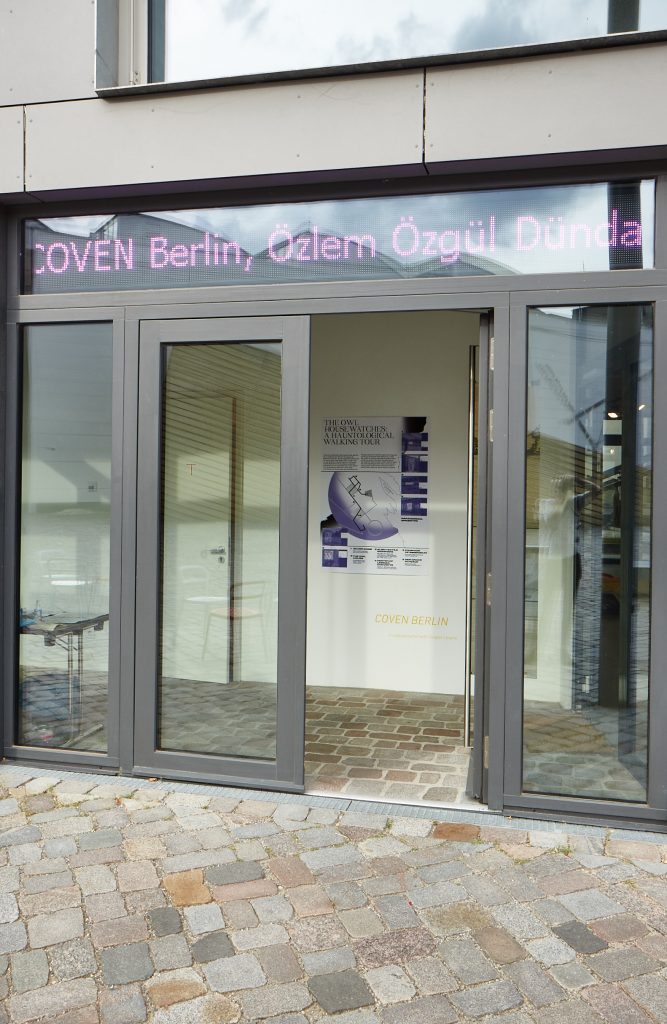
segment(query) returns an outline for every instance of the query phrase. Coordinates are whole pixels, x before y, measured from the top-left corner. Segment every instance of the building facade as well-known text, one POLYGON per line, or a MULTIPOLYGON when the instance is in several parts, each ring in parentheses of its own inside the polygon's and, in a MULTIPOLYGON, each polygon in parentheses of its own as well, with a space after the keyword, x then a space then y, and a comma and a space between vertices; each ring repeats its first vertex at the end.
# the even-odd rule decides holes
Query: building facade
POLYGON ((445 19, 438 4, 383 5, 358 16, 340 4, 339 21, 309 23, 308 4, 234 5, 120 0, 0 1, 0 299, 3 317, 3 756, 33 763, 440 806, 486 806, 511 813, 659 828, 667 826, 666 725, 667 489, 667 136, 659 102, 667 82, 667 24, 660 4, 589 4, 551 24, 544 4, 488 5, 445 19))

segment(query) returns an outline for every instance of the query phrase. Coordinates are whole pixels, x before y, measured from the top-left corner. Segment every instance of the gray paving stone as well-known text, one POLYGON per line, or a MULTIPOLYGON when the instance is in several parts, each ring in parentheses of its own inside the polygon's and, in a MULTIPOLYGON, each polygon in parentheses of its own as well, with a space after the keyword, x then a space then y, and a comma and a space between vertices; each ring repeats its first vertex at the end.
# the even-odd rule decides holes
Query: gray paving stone
POLYGON ((24 893, 29 894, 38 894, 44 892, 50 892, 54 889, 58 888, 67 887, 73 884, 74 880, 71 871, 63 871, 50 874, 42 874, 32 877, 26 879, 23 886, 24 893))
POLYGON ((301 859, 310 870, 320 872, 324 869, 330 867, 357 863, 363 861, 363 854, 353 845, 348 843, 347 845, 309 851, 301 854, 301 859))
POLYGON ((365 977, 377 1000, 384 1005, 409 1000, 416 994, 416 988, 411 979, 403 969, 397 965, 388 965, 383 967, 371 969, 366 973, 365 977))
POLYGON ((192 962, 192 956, 190 948, 184 935, 169 935, 151 940, 149 944, 150 953, 156 970, 161 971, 189 967, 192 962))
POLYGON ((49 958, 53 972, 59 980, 66 981, 96 973, 97 965, 93 948, 89 939, 76 939, 72 941, 50 947, 49 951, 49 958))
POLYGON ((51 1021, 59 1014, 95 1004, 97 1000, 97 988, 93 979, 78 979, 47 986, 24 994, 11 996, 8 1001, 11 1017, 14 1024, 26 1024, 26 1022, 44 1018, 51 1021))
POLYGON ((339 911, 338 915, 346 930, 352 938, 360 938, 380 934, 384 931, 383 925, 381 920, 375 912, 369 907, 343 911, 339 911))
POLYGON ((407 897, 401 894, 394 894, 380 897, 375 900, 376 907, 390 929, 401 928, 417 927, 422 923, 412 907, 407 897))
POLYGON ((341 910, 358 908, 367 904, 368 900, 367 896, 360 886, 355 882, 340 882, 325 886, 325 890, 329 898, 337 909, 341 910))
POLYGON ((463 901, 468 898, 468 893, 458 882, 443 881, 409 891, 409 897, 416 909, 424 909, 463 901))
MULTIPOLYGON (((454 1024, 459 1020, 458 1015, 447 997, 443 995, 434 995, 414 999, 408 1003, 401 1003, 390 1006, 383 1009, 381 1019, 384 1024, 454 1024)), ((336 1017, 336 1024, 340 1024, 340 1019, 336 1017)))
POLYGON ((274 924, 260 926, 232 933, 232 939, 237 949, 241 952, 259 947, 286 944, 289 940, 288 932, 281 926, 274 924))
POLYGON ((366 1009, 362 1009, 345 1013, 339 1014, 334 1017, 327 1016, 320 1019, 327 1021, 332 1019, 336 1024, 380 1024, 380 1020, 374 1011, 366 1009))
POLYGON ((246 1016, 252 1021, 261 1021, 278 1014, 301 1010, 310 1005, 313 997, 304 985, 297 983, 282 985, 268 985, 241 995, 241 1002, 246 1016))
POLYGON ((531 909, 547 922, 552 927, 556 927, 575 920, 570 911, 554 898, 546 898, 531 903, 531 909))
POLYGON ((282 984, 298 980, 303 977, 303 970, 298 960, 289 945, 275 945, 256 949, 256 955, 269 981, 282 984))
POLYGON ((656 976, 644 976, 627 980, 623 986, 636 1002, 663 1024, 667 1024, 667 979, 661 975, 656 976))
POLYGON ((0 848, 4 848, 28 843, 37 842, 42 839, 42 834, 39 828, 35 826, 24 826, 15 829, 11 829, 0 835, 0 848))
POLYGON ((466 990, 462 992, 452 993, 449 998, 466 1016, 477 1018, 493 1013, 499 1013, 521 1005, 523 1001, 522 997, 514 985, 508 981, 502 981, 483 984, 466 990))
POLYGON ((470 874, 461 879, 461 883, 470 895, 481 905, 490 907, 509 902, 510 896, 500 885, 483 875, 470 874))
POLYGON ((430 932, 426 928, 396 930, 384 935, 361 940, 354 944, 354 952, 360 967, 371 968, 381 966, 390 963, 404 963, 416 957, 429 955, 435 951, 436 941, 430 932))
POLYGON ((232 836, 236 839, 251 839, 275 835, 279 830, 278 826, 270 822, 258 822, 254 824, 236 827, 232 831, 232 836))
POLYGON ((183 926, 182 919, 178 911, 172 907, 162 907, 149 911, 147 916, 149 925, 151 929, 157 937, 174 934, 181 932, 183 926))
POLYGON ((343 971, 356 966, 356 958, 352 950, 346 946, 315 953, 302 953, 302 959, 306 973, 310 975, 318 975, 343 971))
POLYGON ((592 974, 576 961, 572 961, 568 963, 553 966, 549 969, 549 973, 553 976, 557 983, 566 988, 572 990, 577 990, 587 986, 596 984, 597 980, 592 974))
POLYGON ((19 868, 15 866, 5 866, 0 868, 0 893, 5 893, 18 892, 20 885, 20 881, 19 868))
POLYGON ((84 851, 117 846, 121 844, 123 837, 121 833, 118 829, 109 828, 89 832, 80 836, 79 841, 79 849, 84 851))
POLYGON ((443 940, 438 948, 438 953, 446 963, 447 967, 453 971, 464 984, 475 984, 497 979, 499 975, 496 969, 472 939, 464 937, 457 937, 443 940))
POLYGON ((441 960, 435 957, 420 957, 409 961, 406 965, 407 970, 414 980, 420 995, 426 995, 446 993, 456 990, 458 986, 458 981, 441 960))
POLYGON ((602 1017, 586 1003, 575 997, 566 1002, 543 1008, 539 1011, 539 1024, 601 1024, 602 1017))
POLYGON ((122 985, 147 979, 154 973, 154 967, 149 952, 149 946, 145 943, 134 943, 127 945, 106 949, 101 952, 102 969, 105 983, 109 985, 122 985))
POLYGON ((207 868, 205 872, 205 881, 211 885, 226 885, 264 878, 264 873, 261 867, 254 862, 234 861, 234 862, 207 868))
POLYGON ((596 935, 580 921, 571 921, 553 928, 554 933, 578 952, 586 954, 593 954, 598 953, 607 948, 607 944, 596 935))
POLYGON ((0 926, 0 953, 9 953, 21 950, 27 945, 28 939, 27 933, 23 921, 18 921, 0 926))
POLYGON ((336 1013, 368 1006, 374 1004, 374 995, 366 982, 355 970, 348 970, 337 973, 331 973, 309 977, 308 986, 312 995, 327 1013, 336 1013))
POLYGON ((623 981, 632 977, 659 971, 662 966, 655 960, 647 956, 636 948, 626 946, 622 948, 612 949, 587 957, 587 965, 593 970, 605 981, 623 981))
POLYGON ((591 988, 583 993, 584 997, 605 1020, 617 1024, 651 1024, 651 1019, 618 985, 602 984, 591 988))
POLYGON ((548 934, 549 930, 544 921, 542 920, 528 908, 515 903, 501 905, 491 908, 490 912, 496 921, 516 938, 522 940, 534 938, 539 938, 548 934))
POLYGON ((19 907, 15 896, 10 893, 2 893, 0 896, 0 924, 10 923, 17 920, 19 916, 19 907))
POLYGON ((525 945, 530 954, 536 959, 546 966, 551 966, 568 962, 575 959, 576 953, 569 944, 562 942, 557 936, 553 935, 550 937, 526 941, 525 945))
POLYGON ((263 897, 252 900, 252 905, 259 920, 263 923, 276 923, 288 921, 294 916, 294 909, 284 895, 280 894, 279 895, 263 897))
POLYGON ((144 999, 138 986, 134 985, 129 985, 118 988, 101 990, 99 1002, 102 1024, 142 1024, 147 1018, 147 1011, 144 999))
POLYGON ((566 998, 567 994, 550 976, 547 972, 531 961, 524 961, 508 965, 504 970, 517 987, 535 1007, 540 1008, 554 1003, 566 998))
POLYGON ((229 992, 256 988, 266 984, 266 977, 256 957, 251 954, 242 954, 233 957, 220 959, 204 965, 203 970, 207 980, 213 991, 220 992, 229 992))
POLYGON ((559 896, 557 899, 576 917, 585 922, 624 913, 624 907, 598 890, 592 889, 559 896))
POLYGON ((83 895, 87 895, 105 893, 114 891, 117 887, 115 878, 109 867, 102 865, 93 865, 86 867, 78 868, 75 872, 76 882, 81 889, 83 895))
POLYGON ((46 954, 41 950, 14 953, 11 958, 12 980, 12 987, 17 994, 40 988, 48 983, 49 969, 46 954))
POLYGON ((222 930, 210 932, 192 944, 191 948, 192 956, 195 962, 201 963, 205 963, 226 957, 230 957, 235 955, 235 950, 226 932, 222 930))
POLYGON ((209 932, 216 931, 224 927, 224 920, 219 906, 214 903, 210 903, 195 906, 185 907, 184 912, 188 926, 193 935, 200 935, 209 932))

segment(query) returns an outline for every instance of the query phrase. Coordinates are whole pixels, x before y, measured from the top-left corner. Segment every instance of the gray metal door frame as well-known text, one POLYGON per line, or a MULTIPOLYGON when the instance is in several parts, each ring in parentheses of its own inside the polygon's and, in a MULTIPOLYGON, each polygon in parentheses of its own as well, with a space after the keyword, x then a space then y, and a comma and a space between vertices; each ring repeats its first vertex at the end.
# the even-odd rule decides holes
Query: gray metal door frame
POLYGON ((500 461, 507 465, 507 526, 506 571, 501 591, 493 584, 494 613, 500 601, 506 610, 506 658, 505 675, 507 696, 504 717, 504 773, 502 793, 497 794, 498 803, 507 813, 555 817, 565 821, 591 820, 620 825, 640 818, 656 827, 667 826, 667 746, 662 735, 667 717, 667 692, 663 683, 667 669, 667 636, 662 623, 667 602, 667 518, 661 512, 667 504, 667 403, 661 401, 667 381, 667 287, 621 287, 611 288, 544 290, 512 296, 510 311, 510 343, 508 355, 508 418, 506 435, 496 436, 494 448, 500 443, 506 448, 500 461), (653 486, 649 706, 649 780, 647 804, 631 804, 609 800, 544 795, 522 792, 522 746, 525 490, 525 448, 527 349, 527 311, 535 306, 630 304, 654 304, 654 369, 653 486))
POLYGON ((251 783, 259 787, 299 791, 303 789, 307 541, 308 445, 309 318, 305 316, 218 318, 143 321, 139 328, 138 489, 137 501, 136 646, 134 773, 140 775, 166 775, 180 779, 214 778, 221 783, 251 783), (275 761, 161 750, 157 745, 157 693, 160 572, 162 353, 165 344, 233 343, 276 340, 281 343, 283 364, 281 411, 280 530, 278 613, 277 737, 275 761))

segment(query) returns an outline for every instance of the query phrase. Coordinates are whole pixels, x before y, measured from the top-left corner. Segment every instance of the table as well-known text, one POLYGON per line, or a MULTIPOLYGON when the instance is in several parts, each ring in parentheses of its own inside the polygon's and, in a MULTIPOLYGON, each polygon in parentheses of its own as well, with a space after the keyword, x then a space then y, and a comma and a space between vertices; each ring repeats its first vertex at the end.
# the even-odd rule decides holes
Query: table
POLYGON ((84 667, 84 633, 89 630, 99 632, 104 629, 104 625, 109 619, 109 613, 103 613, 83 619, 67 619, 54 615, 43 615, 34 619, 27 617, 20 622, 19 630, 21 634, 43 637, 44 646, 51 647, 58 646, 67 651, 67 673, 68 713, 70 725, 70 740, 74 738, 80 727, 82 699, 81 683, 84 667), (76 642, 77 667, 76 676, 74 670, 75 638, 76 642), (75 677, 78 684, 75 696, 75 677))

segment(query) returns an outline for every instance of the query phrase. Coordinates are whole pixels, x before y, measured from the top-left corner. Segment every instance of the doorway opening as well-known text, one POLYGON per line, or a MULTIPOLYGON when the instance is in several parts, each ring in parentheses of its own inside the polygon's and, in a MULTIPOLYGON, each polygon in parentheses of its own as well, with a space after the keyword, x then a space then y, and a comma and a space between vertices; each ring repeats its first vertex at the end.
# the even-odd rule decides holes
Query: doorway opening
POLYGON ((476 312, 417 311, 314 316, 311 322, 310 472, 305 781, 308 792, 366 799, 442 806, 470 804, 473 731, 477 530, 477 476, 480 314, 476 312))

